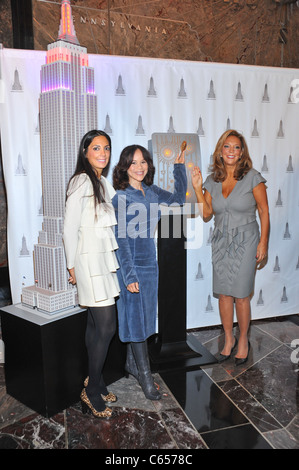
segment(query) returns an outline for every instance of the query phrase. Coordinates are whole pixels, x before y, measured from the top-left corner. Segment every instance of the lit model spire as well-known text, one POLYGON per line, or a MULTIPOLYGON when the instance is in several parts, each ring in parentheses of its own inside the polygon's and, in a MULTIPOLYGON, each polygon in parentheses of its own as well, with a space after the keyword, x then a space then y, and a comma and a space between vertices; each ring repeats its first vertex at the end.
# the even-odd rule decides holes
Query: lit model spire
POLYGON ((58 40, 64 40, 71 43, 78 45, 80 44, 77 38, 73 22, 72 13, 70 2, 70 0, 62 0, 61 5, 61 17, 58 35, 58 40))

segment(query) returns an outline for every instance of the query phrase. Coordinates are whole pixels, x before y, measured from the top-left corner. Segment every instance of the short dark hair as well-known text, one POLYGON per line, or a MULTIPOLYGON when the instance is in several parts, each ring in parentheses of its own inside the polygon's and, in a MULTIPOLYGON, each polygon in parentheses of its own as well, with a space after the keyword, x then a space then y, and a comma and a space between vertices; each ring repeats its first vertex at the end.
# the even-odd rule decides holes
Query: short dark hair
POLYGON ((131 166, 135 152, 139 149, 142 153, 143 157, 148 165, 148 171, 143 181, 147 185, 149 186, 153 184, 155 169, 152 158, 150 153, 147 149, 142 146, 136 144, 125 147, 121 152, 118 164, 115 167, 113 173, 113 185, 116 190, 121 189, 126 189, 129 185, 129 178, 127 172, 128 168, 131 166))

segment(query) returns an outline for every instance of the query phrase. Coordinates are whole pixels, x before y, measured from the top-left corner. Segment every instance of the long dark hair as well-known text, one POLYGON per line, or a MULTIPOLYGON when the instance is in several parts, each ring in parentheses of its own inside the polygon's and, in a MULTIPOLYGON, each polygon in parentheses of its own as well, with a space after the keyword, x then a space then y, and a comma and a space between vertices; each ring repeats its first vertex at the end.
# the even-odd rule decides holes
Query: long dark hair
POLYGON ((126 189, 129 185, 129 178, 127 172, 132 163, 134 155, 137 149, 141 151, 144 159, 148 165, 148 171, 143 181, 147 185, 149 186, 153 184, 155 169, 152 158, 148 150, 142 146, 136 144, 125 147, 121 152, 118 164, 115 167, 113 173, 113 185, 115 189, 126 189))
POLYGON ((226 178, 227 175, 225 166, 223 161, 222 154, 222 150, 224 143, 229 136, 235 136, 240 140, 242 152, 242 155, 235 169, 234 176, 235 180, 241 180, 248 172, 252 167, 252 161, 250 157, 248 147, 245 139, 242 134, 235 130, 231 129, 232 130, 228 130, 221 135, 216 145, 215 150, 213 154, 213 162, 210 169, 213 175, 214 181, 219 182, 223 182, 226 178))
MULTIPOLYGON (((104 191, 101 181, 97 177, 95 172, 86 157, 86 153, 89 146, 95 137, 100 136, 104 136, 107 140, 109 144, 110 148, 110 157, 111 157, 111 140, 110 136, 101 130, 91 130, 84 135, 81 140, 79 147, 78 156, 75 171, 69 182, 68 188, 73 178, 78 175, 82 173, 86 173, 90 179, 93 187, 93 193, 95 206, 96 208, 97 203, 101 203, 105 202, 104 191)), ((102 173, 107 174, 111 158, 109 159, 109 163, 102 173)))

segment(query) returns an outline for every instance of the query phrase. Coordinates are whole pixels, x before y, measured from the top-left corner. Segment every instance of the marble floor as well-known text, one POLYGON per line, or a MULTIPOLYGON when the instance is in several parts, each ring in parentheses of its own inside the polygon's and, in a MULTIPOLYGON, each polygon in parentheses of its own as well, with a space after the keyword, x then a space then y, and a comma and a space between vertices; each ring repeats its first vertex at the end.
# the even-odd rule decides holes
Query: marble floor
MULTIPOLYGON (((154 402, 145 399, 140 387, 134 378, 122 378, 108 388, 119 396, 114 406, 115 414, 110 420, 101 420, 82 414, 79 402, 48 419, 36 413, 6 393, 4 364, 0 364, 0 449, 105 449, 109 455, 118 456, 116 450, 160 450, 192 454, 194 459, 200 449, 299 449, 299 315, 275 319, 253 321, 250 330, 251 349, 248 362, 243 366, 235 367, 233 359, 221 364, 216 363, 193 370, 180 370, 154 374, 155 380, 163 396, 160 401, 154 402)), ((212 327, 188 332, 215 356, 222 347, 224 338, 221 327, 212 327)))

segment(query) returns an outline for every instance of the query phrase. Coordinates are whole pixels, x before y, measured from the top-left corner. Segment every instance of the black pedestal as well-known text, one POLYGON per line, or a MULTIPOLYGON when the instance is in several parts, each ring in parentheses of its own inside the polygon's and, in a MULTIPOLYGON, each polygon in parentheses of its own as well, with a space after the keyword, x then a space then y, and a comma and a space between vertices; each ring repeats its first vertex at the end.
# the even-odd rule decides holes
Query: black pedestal
MULTIPOLYGON (((87 315, 87 311, 78 308, 72 309, 60 315, 50 316, 37 313, 18 304, 1 308, 1 321, 2 335, 5 346, 5 376, 7 393, 43 416, 49 417, 79 401, 84 379, 87 375, 87 355, 85 345, 85 334, 87 315)), ((123 376, 125 356, 125 346, 121 343, 116 335, 111 343, 105 365, 104 376, 107 385, 117 380, 123 376)))
POLYGON ((194 338, 187 339, 186 324, 186 255, 184 231, 184 217, 180 215, 169 215, 169 237, 165 238, 161 235, 161 226, 166 226, 168 222, 163 221, 163 215, 159 224, 158 237, 159 288, 158 301, 158 334, 153 337, 149 340, 149 350, 152 368, 153 371, 163 371, 176 368, 182 368, 186 369, 195 368, 208 364, 217 362, 214 356, 194 338), (178 227, 180 227, 180 234, 178 234, 178 227))

